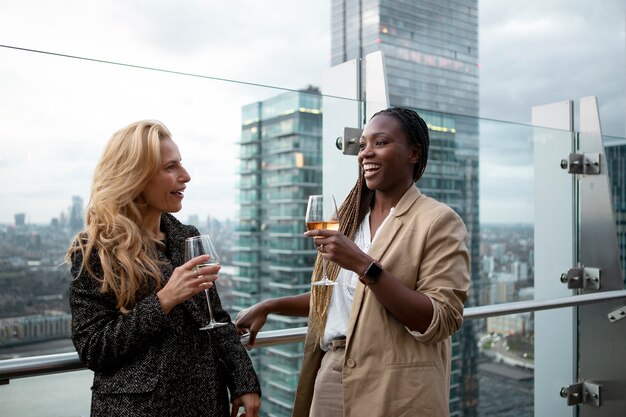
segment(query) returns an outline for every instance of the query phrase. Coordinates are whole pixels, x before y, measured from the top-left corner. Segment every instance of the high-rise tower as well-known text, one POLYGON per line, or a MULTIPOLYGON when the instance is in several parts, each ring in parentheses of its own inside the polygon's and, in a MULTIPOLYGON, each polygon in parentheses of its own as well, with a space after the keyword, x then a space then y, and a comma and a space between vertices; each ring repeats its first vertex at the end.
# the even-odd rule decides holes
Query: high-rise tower
POLYGON ((605 146, 605 151, 610 181, 612 200, 618 238, 618 242, 620 251, 620 260, 622 272, 624 275, 624 281, 626 284, 626 139, 609 141, 605 146))
POLYGON ((72 204, 69 210, 69 230, 71 235, 73 235, 79 231, 84 227, 84 218, 83 213, 84 209, 83 204, 83 199, 79 196, 72 196, 72 204))
MULTIPOLYGON (((237 247, 234 264, 236 268, 232 313, 267 298, 302 294, 310 289, 310 279, 317 253, 311 240, 301 236, 306 229, 304 219, 309 195, 320 194, 322 186, 322 170, 321 133, 322 129, 321 96, 318 89, 312 87, 298 92, 288 92, 261 102, 250 104, 242 108, 242 130, 240 146, 239 221, 237 232, 237 247)), ((262 385, 263 395, 262 415, 290 416, 301 363, 303 344, 299 343, 273 347, 251 352, 262 385)), ((306 326, 306 319, 271 315, 263 330, 273 330, 306 326)))
MULTIPOLYGON (((431 148, 427 170, 418 185, 424 193, 448 204, 459 213, 466 223, 471 257, 474 286, 479 288, 478 143, 479 83, 478 70, 478 0, 331 0, 331 28, 332 32, 331 55, 332 66, 351 60, 362 58, 373 52, 383 51, 390 104, 415 108, 430 126, 431 148)), ((478 392, 476 372, 477 353, 472 322, 466 322, 462 331, 453 338, 453 369, 451 385, 450 408, 451 416, 475 416, 478 392)), ((468 300, 467 306, 475 304, 475 300, 468 300)))

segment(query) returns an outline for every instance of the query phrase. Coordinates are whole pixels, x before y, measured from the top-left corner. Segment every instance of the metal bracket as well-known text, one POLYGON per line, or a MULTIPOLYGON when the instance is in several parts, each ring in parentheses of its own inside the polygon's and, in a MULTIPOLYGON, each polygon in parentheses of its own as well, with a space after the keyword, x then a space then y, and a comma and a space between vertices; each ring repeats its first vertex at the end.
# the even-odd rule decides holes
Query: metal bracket
POLYGON ((580 404, 585 404, 592 405, 599 408, 601 404, 601 386, 589 381, 584 381, 561 388, 560 392, 560 396, 567 399, 567 404, 568 406, 580 404))
POLYGON ((568 173, 588 175, 595 175, 600 174, 600 153, 570 153, 568 160, 563 159, 561 162, 561 169, 568 169, 568 173))
POLYGON ((336 143, 336 147, 341 150, 344 155, 357 155, 359 151, 359 141, 363 131, 363 129, 345 127, 343 130, 343 136, 337 138, 336 143))
POLYGON ((578 289, 576 288, 591 290, 599 290, 601 282, 601 269, 597 268, 580 267, 576 268, 571 268, 568 272, 561 275, 561 282, 566 283, 569 289, 578 289))
POLYGON ((607 315, 610 322, 612 323, 622 319, 626 316, 626 306, 611 312, 607 315))

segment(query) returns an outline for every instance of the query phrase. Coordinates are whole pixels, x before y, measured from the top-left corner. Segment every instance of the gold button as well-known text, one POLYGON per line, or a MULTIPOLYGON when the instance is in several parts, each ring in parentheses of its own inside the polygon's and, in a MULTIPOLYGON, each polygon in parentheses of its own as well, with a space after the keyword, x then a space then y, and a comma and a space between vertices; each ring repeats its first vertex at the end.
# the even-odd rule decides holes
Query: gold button
POLYGON ((354 359, 350 358, 351 359, 347 359, 346 364, 346 366, 350 368, 354 368, 356 365, 356 363, 354 359))

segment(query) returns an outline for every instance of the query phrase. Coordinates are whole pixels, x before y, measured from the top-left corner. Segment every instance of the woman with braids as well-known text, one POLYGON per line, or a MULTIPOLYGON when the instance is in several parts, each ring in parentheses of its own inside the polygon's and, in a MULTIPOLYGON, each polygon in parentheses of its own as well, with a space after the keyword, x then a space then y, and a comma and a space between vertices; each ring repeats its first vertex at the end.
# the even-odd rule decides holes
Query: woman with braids
POLYGON ((200 234, 195 227, 181 224, 170 213, 180 211, 189 174, 182 165, 179 151, 166 127, 157 121, 140 121, 118 131, 111 137, 95 170, 84 230, 77 237, 66 255, 74 278, 71 284, 72 338, 83 365, 94 371, 91 416, 188 416, 221 417, 236 416, 240 406, 245 407, 247 417, 257 417, 260 405, 258 381, 250 360, 228 315, 221 307, 214 283, 220 266, 199 266, 208 260, 207 254, 184 263, 184 239, 200 234), (216 319, 230 324, 210 331, 198 330, 206 323, 207 307, 203 292, 209 287, 216 319), (232 415, 230 410, 229 393, 232 400, 232 415))
POLYGON ((469 259, 466 243, 466 228, 457 214, 447 206, 421 193, 415 184, 425 170, 428 156, 429 140, 427 126, 416 112, 403 108, 389 108, 374 115, 364 129, 358 154, 359 174, 356 184, 340 208, 341 231, 317 230, 305 232, 306 237, 317 237, 314 242, 319 252, 313 275, 318 280, 322 256, 329 261, 329 272, 339 283, 334 286, 314 286, 312 292, 296 296, 265 300, 241 312, 237 319, 237 328, 251 331, 250 344, 270 313, 310 317, 304 348, 304 357, 292 416, 333 417, 350 417, 447 416, 450 384, 451 352, 451 336, 463 323, 463 307, 469 286, 469 259))

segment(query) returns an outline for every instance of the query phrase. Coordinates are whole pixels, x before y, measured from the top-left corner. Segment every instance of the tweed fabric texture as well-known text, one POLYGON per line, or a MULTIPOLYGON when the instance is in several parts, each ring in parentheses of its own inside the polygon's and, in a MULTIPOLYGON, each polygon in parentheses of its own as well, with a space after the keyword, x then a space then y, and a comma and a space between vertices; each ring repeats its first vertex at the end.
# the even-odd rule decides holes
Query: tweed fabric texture
MULTIPOLYGON (((78 254, 73 258, 71 270, 74 277, 70 287, 70 302, 72 314, 72 339, 83 364, 94 372, 92 391, 91 416, 196 416, 215 417, 230 416, 229 393, 231 399, 250 392, 260 393, 260 386, 250 359, 227 312, 222 307, 215 285, 209 291, 216 321, 227 321, 229 325, 206 331, 198 330, 208 322, 208 310, 203 292, 180 304, 165 315, 157 298, 155 288, 148 288, 140 294, 132 311, 126 315, 120 314, 113 295, 100 292, 101 284, 83 272, 79 274, 83 256, 78 254)), ((163 264, 161 270, 164 282, 171 276, 173 269, 184 263, 184 239, 200 234, 195 227, 183 225, 170 214, 162 214, 161 229, 166 235, 165 247, 158 255, 163 264)), ((97 274, 103 271, 96 253, 91 253, 89 261, 97 274)))

